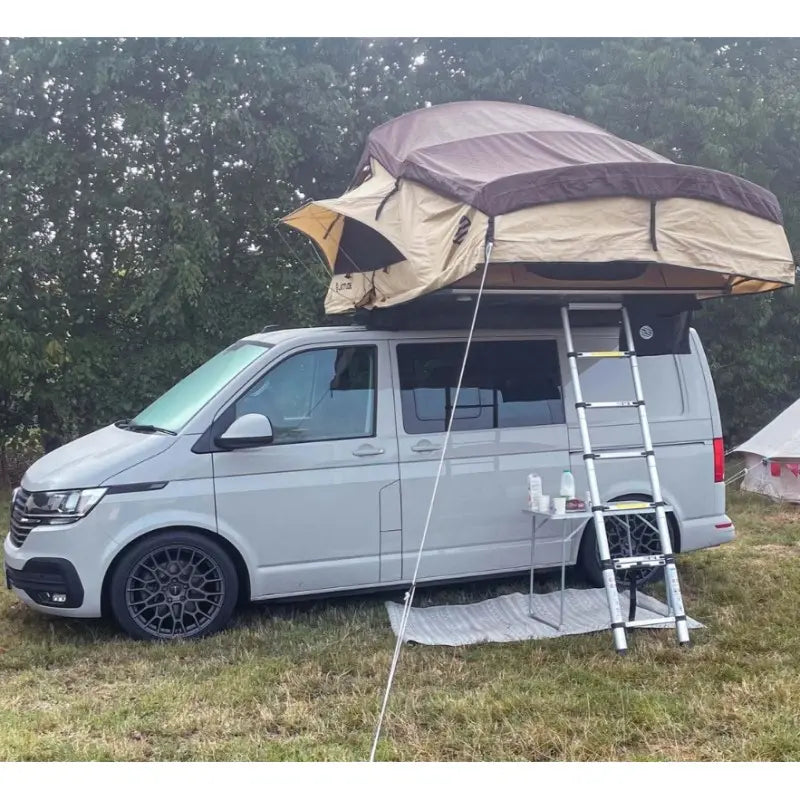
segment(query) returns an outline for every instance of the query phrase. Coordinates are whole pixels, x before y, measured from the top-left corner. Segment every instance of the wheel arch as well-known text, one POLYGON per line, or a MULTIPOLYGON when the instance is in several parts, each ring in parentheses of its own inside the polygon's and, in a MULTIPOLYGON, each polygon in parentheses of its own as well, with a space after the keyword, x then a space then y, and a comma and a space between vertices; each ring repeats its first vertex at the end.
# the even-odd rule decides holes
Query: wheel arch
POLYGON ((131 548, 144 540, 166 532, 175 531, 196 533, 206 537, 223 548, 232 561, 236 570, 239 585, 237 605, 241 605, 251 600, 251 584, 250 575, 244 557, 236 546, 229 540, 215 532, 199 526, 191 525, 168 525, 148 531, 134 538, 117 552, 107 567, 103 579, 101 593, 101 612, 104 618, 109 616, 109 588, 112 574, 123 557, 131 548))
MULTIPOLYGON (((666 514, 674 539, 673 548, 675 553, 681 553, 681 528, 678 516, 672 510, 666 514)), ((625 492, 611 498, 606 502, 620 502, 630 500, 652 501, 652 496, 644 492, 625 492)), ((594 526, 591 517, 584 526, 580 534, 579 541, 574 552, 577 560, 587 530, 591 530, 590 526, 594 526)))

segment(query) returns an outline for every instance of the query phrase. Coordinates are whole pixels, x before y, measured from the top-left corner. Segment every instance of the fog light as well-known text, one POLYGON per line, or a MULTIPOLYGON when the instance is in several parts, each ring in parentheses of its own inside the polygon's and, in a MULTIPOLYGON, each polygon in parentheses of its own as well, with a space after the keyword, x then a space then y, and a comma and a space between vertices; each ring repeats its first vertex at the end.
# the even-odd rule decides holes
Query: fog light
POLYGON ((67 599, 67 595, 62 593, 51 593, 51 602, 61 604, 66 603, 67 599))

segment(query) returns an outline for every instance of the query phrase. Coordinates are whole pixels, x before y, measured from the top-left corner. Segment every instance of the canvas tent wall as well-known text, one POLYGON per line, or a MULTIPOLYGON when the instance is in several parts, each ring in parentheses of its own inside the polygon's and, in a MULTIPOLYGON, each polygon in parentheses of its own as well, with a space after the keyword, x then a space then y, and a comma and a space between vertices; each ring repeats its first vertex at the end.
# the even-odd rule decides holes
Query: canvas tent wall
POLYGON ((579 290, 595 295, 603 293, 685 293, 700 298, 767 291, 794 283, 794 267, 777 200, 770 192, 731 174, 680 164, 573 117, 529 106, 492 102, 460 102, 413 111, 378 127, 370 134, 353 185, 339 198, 310 202, 283 220, 309 236, 320 250, 333 276, 326 300, 327 313, 394 306, 446 287, 475 288, 480 281, 485 243, 490 236, 494 245, 485 290, 545 294, 579 290))
POLYGON ((746 472, 741 486, 743 490, 759 493, 774 499, 800 503, 800 399, 786 409, 746 442, 733 451, 745 454, 745 466, 746 472))

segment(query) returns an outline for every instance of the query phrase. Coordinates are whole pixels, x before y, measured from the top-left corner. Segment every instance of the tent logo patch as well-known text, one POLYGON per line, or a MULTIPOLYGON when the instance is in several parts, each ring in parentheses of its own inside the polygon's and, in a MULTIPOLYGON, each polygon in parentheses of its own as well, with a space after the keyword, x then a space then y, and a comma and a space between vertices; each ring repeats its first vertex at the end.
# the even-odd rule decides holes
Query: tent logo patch
POLYGON ((648 340, 652 339, 654 335, 654 331, 652 327, 648 325, 642 325, 639 330, 639 336, 644 340, 648 340))
POLYGON ((453 244, 459 245, 464 241, 471 225, 470 219, 465 216, 462 216, 459 221, 456 233, 453 239, 453 244))

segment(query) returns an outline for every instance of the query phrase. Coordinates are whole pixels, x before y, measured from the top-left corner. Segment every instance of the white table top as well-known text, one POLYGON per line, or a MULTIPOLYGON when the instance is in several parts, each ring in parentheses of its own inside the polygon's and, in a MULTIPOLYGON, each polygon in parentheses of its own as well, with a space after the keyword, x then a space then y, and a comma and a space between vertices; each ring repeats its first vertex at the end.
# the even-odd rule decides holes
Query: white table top
POLYGON ((592 517, 592 512, 589 510, 568 511, 562 514, 558 514, 549 512, 543 512, 526 508, 521 511, 526 514, 547 520, 560 521, 572 519, 588 519, 592 517))
MULTIPOLYGON (((546 520, 560 521, 572 519, 590 519, 594 513, 588 509, 581 511, 567 511, 562 514, 558 514, 523 508, 522 512, 529 515, 546 520)), ((632 509, 618 509, 614 511, 614 516, 640 515, 644 513, 649 514, 653 514, 655 510, 651 508, 641 509, 630 508, 632 509)), ((667 514, 673 510, 671 506, 665 505, 664 510, 667 514)))

